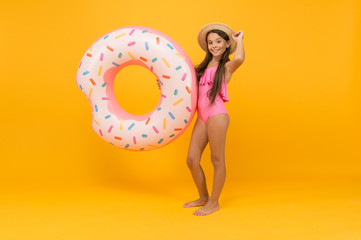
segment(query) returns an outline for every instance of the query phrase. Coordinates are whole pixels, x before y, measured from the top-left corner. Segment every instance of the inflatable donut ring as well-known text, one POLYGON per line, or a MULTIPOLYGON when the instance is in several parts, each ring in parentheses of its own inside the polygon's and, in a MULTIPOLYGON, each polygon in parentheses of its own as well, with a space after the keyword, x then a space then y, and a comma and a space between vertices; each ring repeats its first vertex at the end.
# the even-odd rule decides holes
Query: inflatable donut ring
POLYGON ((196 109, 197 97, 197 83, 194 66, 184 50, 173 40, 168 36, 154 29, 140 26, 128 26, 110 32, 104 35, 91 45, 82 58, 77 73, 77 85, 87 97, 91 105, 92 113, 92 126, 95 132, 106 141, 118 147, 130 150, 146 150, 157 149, 170 143, 180 136, 186 129, 192 120, 196 109), (123 68, 130 65, 138 65, 149 69, 156 77, 160 84, 161 96, 157 106, 150 112, 144 115, 134 115, 127 112, 119 106, 114 94, 114 80, 117 73, 123 68))

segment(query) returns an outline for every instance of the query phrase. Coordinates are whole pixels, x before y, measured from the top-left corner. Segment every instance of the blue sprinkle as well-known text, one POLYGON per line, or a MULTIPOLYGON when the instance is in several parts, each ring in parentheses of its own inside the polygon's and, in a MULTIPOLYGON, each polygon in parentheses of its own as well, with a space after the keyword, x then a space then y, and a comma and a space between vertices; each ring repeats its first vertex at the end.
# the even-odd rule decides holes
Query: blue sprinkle
POLYGON ((131 129, 135 124, 136 123, 132 123, 128 128, 128 130, 132 130, 131 129))
POLYGON ((144 150, 144 148, 139 149, 142 150, 144 150))
POLYGON ((127 148, 129 147, 129 144, 128 144, 124 147, 127 148))
POLYGON ((112 145, 115 145, 111 142, 108 142, 112 145))
POLYGON ((174 95, 177 95, 178 91, 176 88, 174 91, 174 95))
POLYGON ((173 134, 169 136, 170 138, 176 135, 174 134, 173 134))
POLYGON ((145 134, 142 134, 142 137, 147 138, 145 137, 149 137, 145 134))
POLYGON ((118 56, 118 58, 121 58, 122 57, 122 53, 120 52, 118 56))
POLYGON ((105 115, 105 119, 107 119, 111 117, 111 115, 107 115, 106 117, 105 115))
POLYGON ((175 69, 178 70, 182 68, 182 66, 179 66, 175 69))
POLYGON ((170 112, 169 113, 170 117, 174 120, 175 119, 174 115, 170 112))
POLYGON ((110 35, 107 35, 103 38, 105 39, 110 35))
POLYGON ((97 105, 94 105, 96 113, 97 111, 98 113, 98 110, 97 105))
POLYGON ((80 84, 79 86, 82 91, 83 89, 81 85, 80 84))
POLYGON ((167 46, 172 50, 174 49, 173 46, 168 43, 167 42, 167 46))
POLYGON ((90 73, 89 71, 86 71, 82 73, 84 74, 82 75, 86 75, 90 73))
POLYGON ((114 62, 112 62, 112 64, 119 67, 120 65, 114 62))
POLYGON ((103 85, 102 83, 102 87, 105 87, 107 85, 106 81, 103 85))
POLYGON ((157 111, 161 110, 161 108, 160 106, 157 110, 157 111))
POLYGON ((152 59, 152 63, 153 62, 157 61, 157 58, 153 58, 155 59, 152 59))
POLYGON ((159 140, 158 143, 159 145, 163 140, 163 138, 159 140))
POLYGON ((145 43, 146 50, 149 50, 149 46, 147 40, 145 43))
POLYGON ((187 123, 188 122, 185 118, 184 122, 187 123))
POLYGON ((161 84, 162 87, 163 85, 163 84, 161 80, 159 79, 158 79, 161 84))
POLYGON ((148 30, 144 30, 144 31, 141 32, 144 33, 148 32, 148 30))

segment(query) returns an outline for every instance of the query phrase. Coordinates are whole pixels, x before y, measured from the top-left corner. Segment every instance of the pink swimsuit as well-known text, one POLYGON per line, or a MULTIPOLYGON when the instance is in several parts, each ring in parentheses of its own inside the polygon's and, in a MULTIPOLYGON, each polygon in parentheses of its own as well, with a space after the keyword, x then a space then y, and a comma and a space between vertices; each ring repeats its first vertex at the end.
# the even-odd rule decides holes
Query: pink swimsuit
POLYGON ((213 104, 211 104, 209 99, 207 96, 207 91, 211 89, 213 84, 213 80, 218 66, 216 66, 211 68, 207 68, 201 77, 199 82, 198 111, 198 116, 206 125, 209 118, 217 114, 226 113, 228 114, 227 110, 224 103, 229 101, 227 88, 227 84, 223 76, 222 86, 221 90, 218 95, 217 95, 213 104))

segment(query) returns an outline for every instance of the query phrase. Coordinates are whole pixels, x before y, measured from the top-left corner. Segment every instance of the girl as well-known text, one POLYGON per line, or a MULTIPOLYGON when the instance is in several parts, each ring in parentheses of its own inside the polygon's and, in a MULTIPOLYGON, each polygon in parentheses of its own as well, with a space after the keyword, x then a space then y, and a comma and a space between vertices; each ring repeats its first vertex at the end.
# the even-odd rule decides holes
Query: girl
POLYGON ((199 193, 200 198, 194 201, 188 202, 182 206, 189 207, 203 206, 193 213, 196 215, 201 216, 209 214, 219 209, 219 197, 224 184, 226 174, 225 163, 225 146, 227 129, 230 121, 224 102, 228 102, 227 84, 230 80, 232 75, 240 66, 244 60, 243 35, 242 31, 235 33, 231 28, 224 24, 220 23, 211 23, 204 26, 198 33, 198 42, 201 48, 206 52, 206 56, 202 63, 195 67, 198 83, 199 81, 198 96, 198 106, 197 110, 198 116, 194 126, 190 142, 187 159, 187 163, 199 193), (214 174, 212 194, 209 198, 205 176, 200 163, 202 153, 209 141, 211 153, 211 158, 214 168, 214 174), (229 55, 235 52, 233 59, 229 60, 229 55))

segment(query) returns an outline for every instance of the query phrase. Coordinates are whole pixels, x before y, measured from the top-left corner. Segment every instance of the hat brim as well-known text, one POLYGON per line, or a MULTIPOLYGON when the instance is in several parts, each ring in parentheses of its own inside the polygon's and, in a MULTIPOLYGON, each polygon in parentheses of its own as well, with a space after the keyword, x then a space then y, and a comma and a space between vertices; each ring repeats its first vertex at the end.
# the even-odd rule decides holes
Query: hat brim
POLYGON ((215 29, 221 30, 225 32, 229 37, 231 43, 230 50, 230 54, 231 54, 235 51, 237 44, 237 42, 233 39, 232 35, 234 32, 230 27, 222 23, 216 22, 212 23, 207 24, 201 28, 198 34, 198 43, 203 50, 207 52, 207 47, 206 36, 209 31, 215 29))

